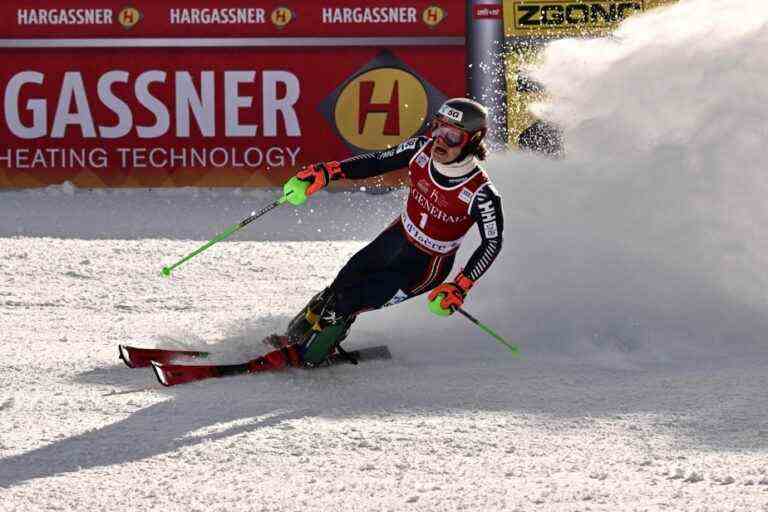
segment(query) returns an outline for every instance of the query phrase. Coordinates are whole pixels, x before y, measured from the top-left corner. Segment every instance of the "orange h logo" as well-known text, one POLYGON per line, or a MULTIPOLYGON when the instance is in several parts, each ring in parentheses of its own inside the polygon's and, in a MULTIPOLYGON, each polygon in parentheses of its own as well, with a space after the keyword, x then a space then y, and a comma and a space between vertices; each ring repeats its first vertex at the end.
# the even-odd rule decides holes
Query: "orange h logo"
POLYGON ((422 12, 422 21, 430 27, 434 27, 441 23, 445 17, 446 13, 444 9, 437 5, 432 5, 425 8, 422 12))
POLYGON ((134 16, 134 11, 132 10, 126 9, 121 12, 121 23, 127 25, 131 25, 135 23, 134 16))
POLYGON ((385 150, 399 144, 422 129, 428 113, 431 100, 430 91, 415 73, 407 71, 388 53, 383 53, 372 62, 379 64, 369 66, 347 80, 340 88, 338 92, 327 97, 321 110, 335 127, 343 141, 356 151, 368 151, 385 150))
POLYGON ((128 6, 130 7, 125 7, 121 10, 119 12, 117 16, 117 20, 126 30, 130 29, 134 26, 140 21, 141 17, 141 12, 135 8, 128 6))
POLYGON ((270 16, 271 22, 279 29, 280 29, 288 25, 291 21, 293 17, 293 14, 291 10, 285 7, 277 6, 272 12, 270 16))
POLYGON ((363 134, 368 115, 372 113, 386 113, 386 119, 383 130, 383 135, 400 135, 399 104, 399 83, 395 79, 389 101, 385 103, 374 103, 372 99, 375 83, 374 81, 361 81, 360 86, 358 118, 358 134, 363 134))

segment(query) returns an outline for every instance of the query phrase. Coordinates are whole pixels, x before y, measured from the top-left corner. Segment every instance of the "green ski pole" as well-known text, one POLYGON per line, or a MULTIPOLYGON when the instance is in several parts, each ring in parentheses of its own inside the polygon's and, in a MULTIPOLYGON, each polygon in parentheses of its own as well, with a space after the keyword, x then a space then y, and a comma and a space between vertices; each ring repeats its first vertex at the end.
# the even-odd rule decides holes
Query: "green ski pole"
POLYGON ((476 325, 482 330, 494 338, 510 350, 514 357, 519 357, 519 347, 508 342, 491 329, 480 322, 470 314, 466 311, 460 307, 453 308, 460 313, 469 320, 476 325))
POLYGON ((161 275, 168 278, 174 269, 193 257, 209 248, 216 243, 225 239, 255 220, 287 201, 287 194, 279 199, 257 211, 253 212, 238 223, 231 226, 221 233, 196 250, 170 266, 162 267, 161 275))

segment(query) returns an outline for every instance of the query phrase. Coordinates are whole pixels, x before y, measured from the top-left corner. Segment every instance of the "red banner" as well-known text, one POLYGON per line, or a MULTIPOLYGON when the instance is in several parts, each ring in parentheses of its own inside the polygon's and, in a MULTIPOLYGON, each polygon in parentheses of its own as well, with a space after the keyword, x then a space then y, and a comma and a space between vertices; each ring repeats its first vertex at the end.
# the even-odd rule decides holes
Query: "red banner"
POLYGON ((176 0, 156 1, 140 0, 122 3, 117 8, 114 2, 87 0, 61 2, 37 1, 3 3, 0 7, 0 34, 7 38, 88 37, 130 38, 159 37, 301 37, 450 36, 463 37, 465 33, 465 0, 365 0, 269 1, 251 2, 244 0, 216 2, 209 0, 176 0))
POLYGON ((0 173, 0 187, 40 186, 69 180, 80 186, 247 186, 279 183, 299 165, 391 147, 420 132, 444 98, 465 94, 464 0, 315 1, 215 2, 207 0, 115 2, 74 0, 56 8, 46 0, 27 0, 0 5, 0 173))
POLYGON ((0 106, 0 187, 40 186, 69 180, 79 186, 251 186, 280 183, 296 166, 390 147, 419 132, 445 98, 464 94, 464 47, 458 46, 381 49, 360 47, 268 48, 228 48, 8 49, 0 51, 0 91, 4 99, 0 106))

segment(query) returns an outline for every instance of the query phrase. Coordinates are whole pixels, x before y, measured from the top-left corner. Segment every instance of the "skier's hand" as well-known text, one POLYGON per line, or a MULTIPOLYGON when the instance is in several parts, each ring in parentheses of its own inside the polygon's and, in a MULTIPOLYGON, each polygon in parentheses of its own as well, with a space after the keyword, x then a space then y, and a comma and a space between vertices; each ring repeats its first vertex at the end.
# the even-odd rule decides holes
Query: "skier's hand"
POLYGON ((430 311, 440 316, 451 316, 457 307, 462 307, 465 297, 475 282, 463 275, 463 273, 459 273, 456 277, 455 281, 451 283, 444 283, 433 289, 428 296, 429 303, 428 304, 430 311))
POLYGON ((327 186, 330 181, 344 176, 343 175, 339 162, 335 161, 323 162, 310 165, 302 169, 284 185, 284 194, 287 198, 288 202, 296 206, 304 204, 309 196, 327 186))

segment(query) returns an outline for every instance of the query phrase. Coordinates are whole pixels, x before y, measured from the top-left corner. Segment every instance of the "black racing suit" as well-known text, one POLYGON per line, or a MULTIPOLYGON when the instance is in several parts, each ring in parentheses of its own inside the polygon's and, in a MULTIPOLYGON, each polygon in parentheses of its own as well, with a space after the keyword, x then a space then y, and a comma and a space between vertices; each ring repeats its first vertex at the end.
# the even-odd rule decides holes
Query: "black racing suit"
MULTIPOLYGON (((346 330, 358 313, 397 303, 429 291, 447 279, 453 265, 456 254, 432 254, 408 238, 398 217, 373 241, 358 252, 345 264, 329 287, 322 293, 322 310, 315 311, 328 325, 346 321, 346 328, 341 330, 339 341, 346 335, 346 330)), ((491 184, 478 189, 469 210, 470 216, 478 225, 482 240, 463 269, 464 274, 474 282, 484 274, 498 255, 502 246, 503 219, 501 198, 491 184), (479 206, 482 204, 486 217, 491 209, 497 221, 497 229, 491 232, 492 238, 487 236, 479 206)), ((342 173, 347 179, 363 179, 406 168, 413 157, 431 139, 419 136, 389 150, 359 155, 340 162, 342 173)), ((480 169, 476 166, 463 176, 451 178, 437 172, 431 162, 429 171, 435 182, 444 187, 455 187, 471 179, 480 169)))

